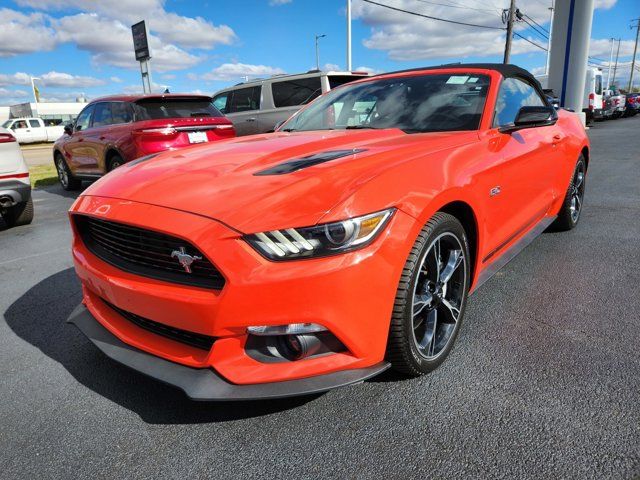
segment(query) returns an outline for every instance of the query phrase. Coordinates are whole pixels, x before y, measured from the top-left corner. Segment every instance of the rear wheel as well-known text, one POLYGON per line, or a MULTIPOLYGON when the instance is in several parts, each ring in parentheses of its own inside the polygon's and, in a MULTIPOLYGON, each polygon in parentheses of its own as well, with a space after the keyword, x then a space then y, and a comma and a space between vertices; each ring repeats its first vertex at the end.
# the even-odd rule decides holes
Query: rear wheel
POLYGON ((578 223, 581 214, 585 191, 586 171, 586 164, 583 156, 580 155, 575 168, 561 208, 557 218, 553 225, 553 229, 559 231, 565 231, 573 229, 578 223))
POLYGON ((32 222, 34 215, 33 201, 30 197, 29 200, 18 204, 6 210, 2 215, 2 217, 6 224, 11 227, 30 224, 32 222))
POLYGON ((430 372, 439 366, 449 354, 457 337, 464 315, 470 281, 470 259, 468 243, 464 229, 456 217, 439 211, 424 227, 418 237, 406 262, 397 292, 387 347, 387 358, 395 370, 415 377, 430 372))
POLYGON ((64 190, 69 191, 77 190, 81 188, 81 181, 73 176, 63 156, 58 152, 55 157, 55 164, 59 180, 61 185, 64 190))

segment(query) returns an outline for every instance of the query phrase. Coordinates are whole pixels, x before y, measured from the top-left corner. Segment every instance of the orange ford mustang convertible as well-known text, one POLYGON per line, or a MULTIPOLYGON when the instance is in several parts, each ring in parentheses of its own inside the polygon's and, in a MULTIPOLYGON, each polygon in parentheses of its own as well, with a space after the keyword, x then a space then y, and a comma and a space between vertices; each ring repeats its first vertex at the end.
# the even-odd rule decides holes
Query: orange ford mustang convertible
POLYGON ((527 71, 511 65, 471 64, 401 71, 367 78, 330 91, 297 113, 273 133, 237 138, 144 157, 118 168, 86 190, 71 207, 70 218, 74 233, 73 257, 83 290, 83 301, 69 318, 109 358, 179 388, 195 400, 242 400, 309 394, 363 381, 391 367, 414 377, 434 370, 449 355, 462 324, 468 296, 547 227, 569 231, 580 219, 589 159, 589 142, 576 115, 550 106, 536 81, 527 71))

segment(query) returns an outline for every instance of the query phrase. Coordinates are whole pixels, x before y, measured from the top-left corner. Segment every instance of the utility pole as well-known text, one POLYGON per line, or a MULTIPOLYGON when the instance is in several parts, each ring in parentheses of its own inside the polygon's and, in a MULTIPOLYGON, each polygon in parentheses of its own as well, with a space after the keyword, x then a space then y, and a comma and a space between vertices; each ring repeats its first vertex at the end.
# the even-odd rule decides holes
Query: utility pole
POLYGON ((319 48, 318 41, 321 37, 322 38, 327 36, 325 34, 317 35, 316 33, 315 38, 315 43, 316 63, 316 69, 320 71, 319 52, 319 48))
POLYGON ((347 42, 346 51, 347 57, 346 61, 347 71, 352 71, 352 62, 351 39, 351 0, 347 0, 347 42))
MULTIPOLYGON (((636 18, 638 19, 632 20, 636 22, 635 29, 636 27, 636 36, 634 50, 632 60, 630 75, 628 88, 627 92, 631 92, 632 87, 635 68, 636 55, 638 46, 638 42, 640 34, 640 18, 636 18)), ((634 26, 629 27, 634 29, 634 26)))
POLYGON ((507 26, 505 49, 503 63, 508 65, 510 58, 511 49, 513 30, 513 24, 515 16, 516 5, 515 4, 515 0, 510 0, 510 7, 507 14, 508 15, 506 20, 507 26))
POLYGON ((618 41, 618 45, 617 50, 615 63, 613 73, 613 77, 611 83, 611 84, 615 84, 616 75, 617 71, 618 62, 620 47, 621 40, 619 37, 618 41))
POLYGON ((610 59, 608 65, 607 85, 606 89, 609 90, 611 85, 611 74, 613 58, 613 52, 615 40, 612 36, 611 41, 610 59))

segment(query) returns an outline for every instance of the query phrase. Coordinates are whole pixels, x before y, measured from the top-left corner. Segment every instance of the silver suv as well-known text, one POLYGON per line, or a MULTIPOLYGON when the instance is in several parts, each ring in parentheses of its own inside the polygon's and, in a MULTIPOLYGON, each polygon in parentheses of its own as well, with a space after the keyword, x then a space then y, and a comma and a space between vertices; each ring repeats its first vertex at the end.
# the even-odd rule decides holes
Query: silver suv
POLYGON ((368 72, 334 72, 310 71, 304 74, 286 75, 276 75, 266 79, 258 79, 236 85, 216 92, 213 97, 213 104, 232 121, 238 136, 269 132, 274 130, 276 125, 286 120, 304 105, 333 88, 368 76, 368 72))

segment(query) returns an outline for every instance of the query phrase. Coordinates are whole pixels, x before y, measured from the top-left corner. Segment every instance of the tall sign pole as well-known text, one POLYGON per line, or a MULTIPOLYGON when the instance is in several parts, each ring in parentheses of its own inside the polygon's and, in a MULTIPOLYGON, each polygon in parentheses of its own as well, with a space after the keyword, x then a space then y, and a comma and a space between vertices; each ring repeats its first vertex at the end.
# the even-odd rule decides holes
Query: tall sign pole
POLYGON ((608 66, 607 85, 606 89, 609 90, 611 85, 611 76, 613 60, 613 53, 615 41, 615 40, 612 36, 611 41, 611 43, 610 58, 608 66))
POLYGON ((143 93, 151 93, 151 79, 150 60, 151 58, 148 43, 145 21, 141 21, 131 26, 135 56, 136 60, 140 63, 140 67, 143 89, 143 93))
POLYGON ((611 84, 615 84, 616 75, 618 66, 619 53, 620 49, 621 38, 618 38, 618 44, 616 56, 613 73, 613 77, 611 83, 611 84))

